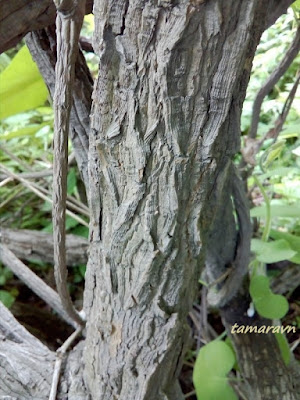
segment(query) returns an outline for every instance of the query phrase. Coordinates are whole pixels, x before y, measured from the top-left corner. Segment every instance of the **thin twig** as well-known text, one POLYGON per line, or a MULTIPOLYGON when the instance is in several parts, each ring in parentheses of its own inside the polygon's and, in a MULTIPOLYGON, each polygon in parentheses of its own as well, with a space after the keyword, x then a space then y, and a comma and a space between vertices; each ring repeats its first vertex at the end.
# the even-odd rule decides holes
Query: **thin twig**
MULTIPOLYGON (((44 200, 52 204, 53 200, 47 196, 42 192, 46 190, 46 189, 36 188, 36 184, 32 183, 9 170, 1 164, 0 165, 0 169, 9 176, 10 176, 22 183, 24 186, 28 188, 38 196, 44 200)), ((89 224, 81 218, 69 210, 66 210, 66 213, 73 218, 83 225, 87 227, 89 226, 89 224)))
POLYGON ((11 159, 15 161, 19 164, 24 168, 29 171, 32 171, 32 169, 28 164, 24 162, 18 157, 8 149, 2 143, 0 146, 0 149, 10 157, 10 159, 11 159))
POLYGON ((267 94, 271 91, 274 86, 287 70, 299 52, 300 50, 300 25, 299 25, 294 39, 290 47, 287 51, 284 57, 278 66, 263 85, 259 91, 254 102, 252 115, 252 119, 250 129, 248 134, 248 138, 256 139, 258 125, 261 107, 264 99, 267 94))
POLYGON ((232 271, 233 269, 232 265, 231 267, 227 268, 225 272, 222 274, 216 279, 207 286, 209 288, 210 288, 225 280, 229 275, 232 271))
POLYGON ((0 187, 2 187, 6 185, 7 184, 13 180, 9 177, 4 179, 0 182, 0 187))
POLYGON ((61 370, 61 368, 62 362, 66 352, 68 349, 72 344, 77 337, 81 334, 83 327, 81 326, 76 329, 63 344, 56 352, 56 360, 54 368, 53 376, 52 381, 49 398, 49 400, 56 400, 56 397, 61 370))
MULTIPOLYGON (((73 208, 73 210, 78 212, 88 217, 89 217, 89 210, 87 206, 83 203, 77 200, 75 197, 68 195, 67 198, 67 206, 69 206, 69 208, 73 208)), ((17 174, 17 176, 25 180, 42 178, 48 176, 52 176, 53 173, 52 170, 48 170, 44 171, 41 171, 33 173, 23 173, 17 174)), ((50 197, 50 191, 47 189, 33 182, 29 183, 36 188, 38 190, 42 192, 50 197)), ((0 187, 7 183, 8 183, 12 180, 11 176, 0 183, 0 187)))
MULTIPOLYGON (((16 198, 24 189, 24 188, 21 184, 20 186, 16 186, 16 187, 13 193, 0 204, 0 209, 7 205, 10 201, 16 198)), ((13 178, 8 178, 11 179, 13 178)))
POLYGON ((35 274, 21 261, 10 251, 8 247, 0 243, 0 258, 2 263, 8 268, 22 281, 39 297, 42 299, 50 306, 69 324, 76 328, 79 326, 75 321, 71 319, 65 311, 60 299, 57 293, 50 287, 40 278, 35 274))
MULTIPOLYGON (((201 292, 200 317, 201 325, 202 335, 205 339, 207 341, 209 340, 208 327, 208 322, 207 303, 207 287, 203 286, 201 292)), ((198 342, 197 346, 198 350, 200 347, 198 342)))
POLYGON ((194 390, 189 392, 185 394, 184 395, 184 399, 187 399, 192 396, 196 394, 196 391, 194 390))
MULTIPOLYGON (((27 179, 39 179, 47 177, 51 177, 53 174, 53 173, 52 169, 46 169, 46 170, 30 172, 22 172, 18 174, 21 177, 27 179)), ((2 175, 0 175, 0 179, 4 179, 2 175)))
POLYGON ((300 338, 296 340, 291 344, 291 352, 295 352, 294 351, 298 346, 300 343, 300 338))

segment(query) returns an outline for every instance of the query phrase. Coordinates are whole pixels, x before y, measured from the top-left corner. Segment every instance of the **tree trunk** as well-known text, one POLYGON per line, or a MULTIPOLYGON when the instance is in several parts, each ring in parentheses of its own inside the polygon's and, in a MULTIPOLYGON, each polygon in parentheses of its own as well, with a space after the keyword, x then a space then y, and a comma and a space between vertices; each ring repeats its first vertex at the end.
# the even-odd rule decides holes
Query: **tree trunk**
POLYGON ((93 399, 175 400, 183 398, 177 380, 188 335, 186 317, 194 299, 201 268, 204 264, 204 251, 207 246, 207 276, 211 282, 231 267, 233 272, 217 294, 210 294, 216 305, 224 304, 234 295, 248 264, 250 228, 248 213, 237 209, 239 229, 237 233, 233 210, 240 206, 245 210, 244 198, 235 175, 232 158, 240 146, 240 115, 255 50, 264 26, 264 1, 225 2, 216 0, 204 1, 171 1, 103 0, 94 3, 95 25, 94 47, 100 58, 99 76, 95 85, 91 118, 89 179, 91 218, 91 248, 86 277, 85 308, 88 323, 84 355, 86 383, 93 399))
MULTIPOLYGON (((231 159, 240 147, 240 115, 255 50, 262 32, 288 4, 288 0, 269 2, 274 6, 271 13, 263 0, 224 1, 220 0, 97 0, 94 5, 95 23, 94 47, 100 58, 99 76, 94 88, 90 130, 89 123, 91 81, 83 57, 78 58, 71 126, 71 137, 82 176, 89 193, 89 203, 91 215, 90 234, 91 245, 86 277, 84 304, 87 320, 86 338, 69 353, 61 379, 59 399, 177 400, 184 399, 177 380, 180 371, 189 333, 186 318, 196 294, 201 268, 206 264, 206 279, 210 283, 223 276, 215 291, 209 292, 210 302, 222 307, 225 324, 229 327, 236 320, 227 307, 232 305, 248 265, 250 237, 250 224, 247 202, 231 159)), ((0 324, 1 369, 13 380, 0 382, 0 395, 18 396, 23 399, 48 399, 54 355, 51 351, 44 360, 39 356, 47 351, 30 338, 32 365, 31 377, 24 381, 23 371, 27 364, 22 345, 20 353, 14 352, 14 369, 7 366, 13 346, 6 348, 5 343, 18 326, 9 314, 10 327, 0 324), (43 381, 43 386, 38 386, 39 375, 43 381)), ((54 87, 55 41, 52 28, 29 35, 27 42, 52 93, 54 87)), ((256 399, 258 371, 241 366, 250 384, 250 398, 256 399)), ((249 346, 241 337, 237 351, 242 364, 251 347, 260 353, 261 347, 249 346)), ((280 363, 279 369, 284 375, 282 382, 289 382, 288 371, 280 363)), ((287 390, 292 393, 294 388, 288 383, 287 390)), ((268 399, 261 388, 262 399, 268 399)), ((260 368, 260 376, 268 371, 260 368)))

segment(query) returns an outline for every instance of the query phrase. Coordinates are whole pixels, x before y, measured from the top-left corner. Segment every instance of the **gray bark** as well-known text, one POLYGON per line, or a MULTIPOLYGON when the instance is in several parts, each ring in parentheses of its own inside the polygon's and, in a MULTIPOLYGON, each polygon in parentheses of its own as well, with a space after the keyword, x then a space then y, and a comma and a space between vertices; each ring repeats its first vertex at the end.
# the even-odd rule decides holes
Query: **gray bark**
MULTIPOLYGON (((53 239, 52 235, 45 232, 41 232, 30 230, 19 230, 15 229, 1 228, 0 233, 1 243, 5 245, 20 259, 24 260, 41 261, 47 263, 53 264, 53 239)), ((67 235, 66 240, 66 257, 67 265, 74 266, 87 263, 87 257, 88 242, 86 239, 73 235, 67 235)))
POLYGON ((221 287, 214 299, 216 304, 224 304, 235 294, 248 263, 250 234, 247 211, 238 215, 239 233, 232 213, 237 204, 244 204, 243 196, 238 188, 231 159, 239 149, 240 140, 239 119, 254 53, 265 23, 264 2, 258 1, 225 2, 221 1, 144 1, 103 1, 95 2, 96 29, 93 46, 100 58, 100 69, 94 92, 94 101, 91 115, 90 162, 91 252, 86 275, 85 308, 87 319, 87 334, 84 354, 86 383, 93 399, 173 400, 183 398, 177 383, 188 332, 186 317, 194 299, 201 269, 204 265, 204 252, 207 247, 207 273, 209 281, 216 279, 230 266, 237 279, 229 278, 221 287))
POLYGON ((43 400, 47 399, 47 395, 50 391, 50 387, 53 367, 56 355, 52 352, 17 322, 9 311, 0 303, 0 378, 0 398, 10 399, 37 400, 43 400))

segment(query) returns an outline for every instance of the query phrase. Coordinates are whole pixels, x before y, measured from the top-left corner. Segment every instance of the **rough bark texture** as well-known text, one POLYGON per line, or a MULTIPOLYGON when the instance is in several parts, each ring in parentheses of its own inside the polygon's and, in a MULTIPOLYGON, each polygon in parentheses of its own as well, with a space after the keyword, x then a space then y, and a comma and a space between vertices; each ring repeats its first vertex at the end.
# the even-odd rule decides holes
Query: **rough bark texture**
MULTIPOLYGON (((185 318, 194 298, 206 247, 209 241, 207 267, 209 281, 216 279, 229 267, 241 277, 247 265, 250 226, 241 226, 238 234, 233 214, 235 203, 241 203, 240 193, 236 195, 232 157, 238 151, 240 141, 239 118, 255 50, 265 22, 265 7, 263 1, 165 1, 95 1, 96 29, 93 46, 100 57, 100 71, 95 87, 91 118, 92 132, 90 139, 90 195, 92 244, 86 279, 85 306, 88 322, 85 352, 85 379, 93 399, 182 400, 177 380, 188 332, 185 318), (240 251, 244 256, 243 260, 237 255, 240 251)), ((217 303, 226 303, 234 294, 241 281, 237 276, 236 287, 230 285, 230 292, 224 290, 217 303)), ((245 223, 248 217, 239 215, 239 223, 245 223)))
MULTIPOLYGON (((51 351, 17 322, 9 310, 0 303, 0 398, 4 400, 47 400, 49 397, 55 361, 55 353, 51 351)), ((64 363, 64 374, 61 379, 60 392, 57 397, 57 400, 64 400, 68 399, 79 400, 89 400, 90 398, 83 383, 83 379, 82 362, 81 364, 83 342, 80 342, 69 354, 64 363)))
POLYGON ((52 375, 52 371, 56 355, 52 352, 17 322, 9 311, 0 303, 0 378, 0 397, 8 400, 15 399, 30 400, 34 399, 39 400, 45 400, 50 390, 52 375))

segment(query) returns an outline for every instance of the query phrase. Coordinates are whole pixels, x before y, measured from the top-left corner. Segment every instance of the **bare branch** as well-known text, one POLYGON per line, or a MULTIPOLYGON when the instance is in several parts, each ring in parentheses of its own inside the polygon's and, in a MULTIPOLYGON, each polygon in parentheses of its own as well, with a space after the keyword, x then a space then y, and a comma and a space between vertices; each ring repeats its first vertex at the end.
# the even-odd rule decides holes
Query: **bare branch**
MULTIPOLYGON (((1 236, 1 242, 7 246, 19 259, 26 260, 36 260, 54 264, 53 255, 53 235, 45 232, 23 229, 20 230, 16 229, 1 228, 0 234, 1 236)), ((72 266, 87 263, 88 240, 75 235, 70 234, 66 236, 66 264, 72 266)))
POLYGON ((68 137, 72 104, 72 88, 74 84, 76 59, 78 54, 78 44, 80 32, 83 21, 85 6, 85 0, 79 0, 76 4, 63 0, 54 0, 58 11, 56 22, 57 28, 57 59, 55 73, 56 80, 55 84, 54 105, 55 125, 53 142, 54 146, 53 175, 53 205, 52 214, 53 226, 54 260, 54 268, 57 290, 65 310, 78 324, 83 325, 84 323, 81 317, 73 306, 67 286, 67 274, 65 240, 66 235, 65 230, 65 222, 67 195, 68 148, 68 137))
POLYGON ((0 258, 3 264, 8 268, 21 280, 38 296, 42 299, 48 304, 67 322, 74 327, 77 328, 78 324, 73 321, 68 315, 65 310, 57 293, 51 288, 40 278, 35 274, 24 264, 9 250, 7 246, 0 244, 0 258))
MULTIPOLYGON (((241 151, 243 156, 243 158, 240 164, 240 168, 244 168, 247 163, 253 166, 257 165, 256 164, 256 155, 259 151, 264 142, 268 138, 272 138, 276 141, 281 131, 285 121, 287 117, 296 93, 300 80, 300 72, 299 70, 295 82, 284 104, 283 108, 274 125, 269 131, 267 131, 261 139, 257 139, 248 137, 245 138, 245 144, 241 151)), ((245 176, 249 174, 244 172, 245 176)))
MULTIPOLYGON (((75 80, 73 90, 73 106, 71 112, 70 123, 71 125, 69 133, 72 143, 79 171, 86 188, 88 188, 88 173, 87 166, 88 160, 89 136, 89 118, 91 106, 91 97, 93 84, 93 80, 90 73, 82 52, 80 51, 76 61, 75 72, 75 80)), ((35 60, 52 97, 54 97, 55 85, 55 78, 56 50, 56 40, 55 27, 52 26, 46 29, 32 32, 26 36, 26 43, 34 60, 35 60)))
MULTIPOLYGON (((0 0, 0 7, 1 11, 0 16, 0 53, 1 53, 16 45, 28 32, 44 28, 55 23, 56 9, 53 0, 13 0, 9 1, 5 0, 0 0)), ((86 9, 85 13, 88 14, 92 12, 93 4, 93 0, 87 0, 86 9)))
POLYGON ((262 104, 265 97, 272 89, 274 86, 287 70, 299 52, 300 50, 300 27, 299 25, 295 37, 290 47, 286 53, 284 57, 278 66, 263 85, 259 91, 256 97, 253 107, 251 126, 249 132, 248 137, 254 139, 257 134, 257 130, 259 121, 259 117, 262 104))
MULTIPOLYGON (((28 188, 38 196, 44 200, 52 204, 53 200, 43 193, 45 189, 39 188, 41 187, 36 187, 37 185, 31 182, 30 182, 18 175, 9 170, 1 164, 0 165, 0 170, 1 170, 6 174, 11 177, 18 180, 20 182, 26 187, 28 188)), ((83 225, 89 227, 88 223, 81 218, 80 217, 69 210, 67 210, 66 213, 73 218, 83 225)))
POLYGON ((63 358, 65 355, 68 349, 82 332, 82 327, 78 327, 69 337, 64 343, 56 352, 56 360, 54 369, 52 382, 51 389, 49 397, 49 400, 56 400, 56 398, 60 375, 63 358))
POLYGON ((294 1, 295 0, 268 0, 268 2, 266 2, 266 6, 268 7, 267 16, 265 25, 265 29, 267 29, 272 25, 276 22, 275 21, 283 14, 286 13, 287 9, 294 1))

